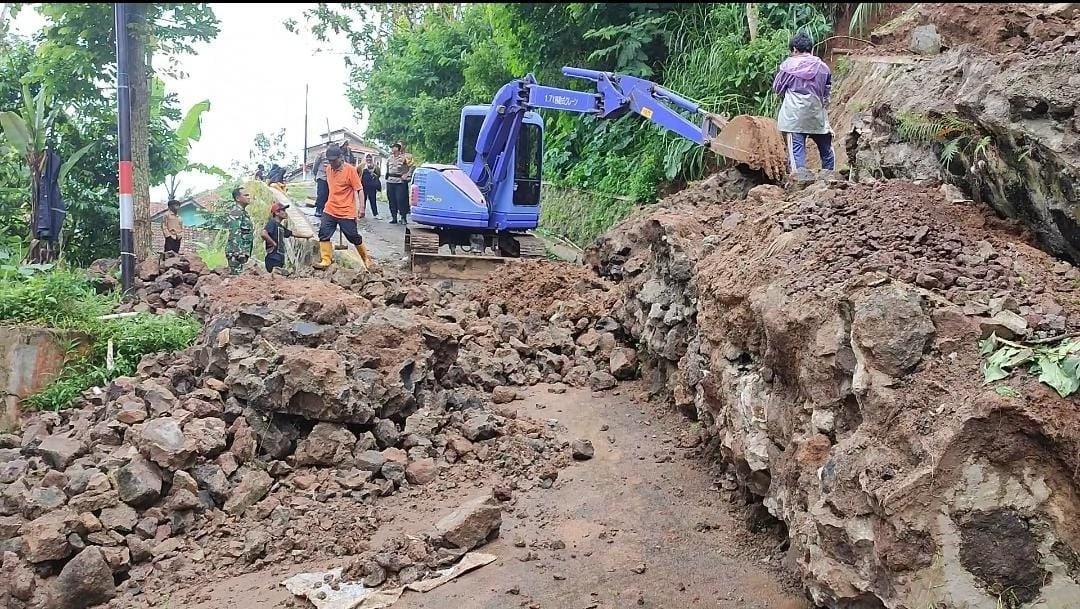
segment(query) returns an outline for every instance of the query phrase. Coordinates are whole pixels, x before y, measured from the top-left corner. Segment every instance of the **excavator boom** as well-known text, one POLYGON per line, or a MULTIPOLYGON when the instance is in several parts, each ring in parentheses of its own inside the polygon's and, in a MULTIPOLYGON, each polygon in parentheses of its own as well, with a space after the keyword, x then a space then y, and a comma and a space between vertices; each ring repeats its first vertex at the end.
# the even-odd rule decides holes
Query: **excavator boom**
POLYGON ((767 117, 740 115, 730 119, 706 111, 692 101, 653 82, 635 77, 579 68, 563 67, 563 75, 593 81, 597 85, 598 116, 615 118, 630 110, 664 128, 696 142, 724 157, 761 171, 772 180, 781 181, 787 174, 787 156, 783 138, 774 119, 767 117), (704 121, 699 127, 671 108, 669 104, 684 111, 700 115, 704 121))
POLYGON ((531 74, 504 84, 487 106, 468 106, 462 110, 457 163, 453 165, 425 164, 415 170, 410 195, 413 220, 422 226, 406 229, 405 242, 415 272, 467 280, 515 259, 544 257, 546 247, 538 237, 528 233, 539 225, 542 189, 543 119, 534 111, 542 109, 568 111, 612 120, 633 112, 664 129, 709 149, 726 158, 760 171, 771 180, 782 181, 787 175, 786 148, 776 123, 772 118, 741 115, 730 119, 708 112, 694 102, 654 82, 632 76, 564 66, 563 75, 594 82, 592 92, 544 86, 531 74), (440 253, 445 246, 451 255, 440 253))

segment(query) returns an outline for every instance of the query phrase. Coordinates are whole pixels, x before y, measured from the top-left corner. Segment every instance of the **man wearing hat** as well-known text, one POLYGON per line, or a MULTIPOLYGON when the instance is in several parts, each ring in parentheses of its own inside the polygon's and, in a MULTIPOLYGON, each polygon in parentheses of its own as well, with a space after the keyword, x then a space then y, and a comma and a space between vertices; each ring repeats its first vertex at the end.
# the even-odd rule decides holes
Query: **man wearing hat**
POLYGON ((286 211, 290 206, 276 202, 272 205, 270 216, 261 234, 266 249, 265 266, 267 271, 272 273, 274 268, 284 268, 286 245, 285 240, 294 236, 293 232, 283 225, 288 220, 286 211))
POLYGON ((399 141, 393 144, 391 148, 391 155, 388 161, 386 182, 391 218, 390 224, 398 224, 400 215, 400 224, 407 224, 407 217, 410 210, 409 204, 408 183, 411 178, 412 170, 410 159, 403 151, 403 143, 399 141))
MULTIPOLYGON (((345 239, 354 245, 366 269, 373 269, 373 261, 369 256, 357 227, 358 208, 357 204, 358 192, 362 192, 362 185, 358 172, 354 166, 345 162, 340 147, 331 144, 325 153, 328 161, 327 176, 329 195, 323 211, 318 233, 320 252, 320 261, 312 265, 317 269, 326 269, 331 265, 333 256, 333 246, 331 239, 336 231, 340 230, 345 239)), ((364 208, 362 202, 358 211, 362 215, 364 208)))

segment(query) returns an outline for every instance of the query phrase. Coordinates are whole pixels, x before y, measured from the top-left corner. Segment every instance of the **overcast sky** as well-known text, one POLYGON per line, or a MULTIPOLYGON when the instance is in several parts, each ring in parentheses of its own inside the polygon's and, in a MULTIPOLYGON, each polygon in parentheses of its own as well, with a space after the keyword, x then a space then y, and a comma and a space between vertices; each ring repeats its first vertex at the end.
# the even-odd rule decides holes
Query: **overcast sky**
MULTIPOLYGON (((181 81, 165 78, 167 91, 177 93, 182 113, 203 99, 210 99, 211 109, 203 115, 202 138, 192 146, 189 160, 228 169, 234 160, 247 161, 255 135, 260 131, 269 134, 285 127, 287 146, 299 158, 304 144, 305 82, 311 86, 308 96, 308 145, 317 143, 329 120, 331 130, 346 127, 362 132, 366 125, 356 118, 346 96, 346 83, 350 75, 339 45, 336 51, 316 53, 316 49, 328 47, 310 36, 288 33, 282 23, 291 18, 302 24, 305 4, 210 4, 220 22, 220 33, 213 41, 196 45, 197 54, 180 58, 180 67, 188 76, 181 81)), ((36 32, 44 20, 27 6, 13 23, 16 32, 26 35, 36 32)), ((181 174, 179 192, 191 187, 197 191, 215 186, 219 178, 196 174, 181 174)), ((165 189, 160 186, 150 190, 153 201, 163 201, 165 189)))

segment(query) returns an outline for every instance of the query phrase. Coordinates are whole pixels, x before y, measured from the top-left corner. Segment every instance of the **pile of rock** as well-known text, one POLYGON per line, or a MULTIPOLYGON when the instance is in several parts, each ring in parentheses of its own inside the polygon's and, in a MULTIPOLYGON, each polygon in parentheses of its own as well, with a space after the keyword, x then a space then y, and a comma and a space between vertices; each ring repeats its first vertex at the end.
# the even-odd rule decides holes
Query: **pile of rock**
POLYGON ((700 423, 703 447, 722 456, 744 497, 757 498, 788 530, 792 557, 816 603, 827 606, 943 604, 993 605, 1002 590, 1016 591, 1018 602, 1064 603, 1080 594, 1080 575, 1060 565, 1080 564, 1080 551, 1069 515, 1076 511, 1080 417, 1074 404, 1023 370, 996 386, 985 385, 978 344, 990 331, 1022 339, 1069 336, 1080 329, 1077 270, 1037 250, 974 206, 950 201, 936 189, 900 180, 866 185, 815 185, 798 194, 765 185, 750 191, 748 199, 718 203, 713 185, 704 184, 673 196, 654 213, 632 219, 600 241, 585 257, 592 267, 620 282, 624 292, 612 315, 643 348, 644 375, 700 423))
POLYGON ((117 312, 146 312, 153 313, 165 310, 175 310, 187 313, 193 313, 200 302, 196 290, 200 277, 210 274, 210 270, 197 255, 170 255, 161 260, 156 256, 148 258, 138 265, 137 276, 134 282, 135 297, 131 302, 123 303, 117 308, 117 312))
MULTIPOLYGON (((196 309, 206 322, 197 343, 184 352, 143 358, 135 378, 118 378, 103 390, 87 392, 79 406, 60 413, 41 413, 17 435, 0 436, 0 548, 10 583, 0 585, 14 607, 44 606, 47 597, 99 599, 113 595, 113 577, 127 594, 161 594, 163 578, 178 583, 206 570, 241 572, 272 562, 364 553, 379 514, 356 515, 356 505, 374 505, 380 497, 424 486, 446 490, 493 473, 503 481, 502 497, 517 489, 552 486, 559 469, 581 454, 547 427, 518 417, 511 403, 519 398, 516 386, 548 381, 605 389, 636 372, 636 353, 618 345, 619 326, 612 319, 574 312, 573 302, 545 317, 535 313, 520 319, 493 303, 485 308, 450 292, 369 281, 349 285, 369 298, 321 281, 243 276, 220 278, 183 257, 142 265, 141 305, 196 309), (76 593, 73 587, 97 579, 102 590, 76 593), (69 569, 102 576, 66 575, 69 569)), ((429 539, 429 552, 408 562, 367 556, 365 579, 422 577, 469 546, 447 534, 429 539)))

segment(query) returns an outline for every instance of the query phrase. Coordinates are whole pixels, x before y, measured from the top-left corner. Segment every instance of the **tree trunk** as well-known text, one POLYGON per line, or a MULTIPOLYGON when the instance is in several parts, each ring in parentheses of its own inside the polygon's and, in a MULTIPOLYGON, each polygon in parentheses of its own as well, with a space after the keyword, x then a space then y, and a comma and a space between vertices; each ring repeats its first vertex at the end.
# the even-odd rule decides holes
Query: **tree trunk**
POLYGON ((750 41, 753 41, 757 37, 758 31, 758 8, 756 3, 746 3, 746 14, 750 41))
POLYGON ((150 217, 149 172, 149 118, 150 64, 146 41, 148 4, 129 4, 129 13, 131 32, 129 47, 131 122, 131 154, 133 167, 134 231, 134 251, 138 261, 153 255, 150 217))
POLYGON ((29 223, 29 246, 26 261, 32 264, 39 264, 44 262, 43 255, 40 242, 36 239, 36 229, 39 207, 41 180, 42 176, 40 159, 36 154, 30 163, 31 183, 31 209, 29 223))

